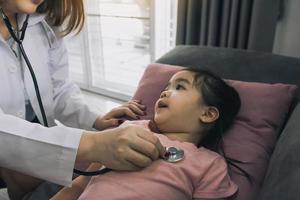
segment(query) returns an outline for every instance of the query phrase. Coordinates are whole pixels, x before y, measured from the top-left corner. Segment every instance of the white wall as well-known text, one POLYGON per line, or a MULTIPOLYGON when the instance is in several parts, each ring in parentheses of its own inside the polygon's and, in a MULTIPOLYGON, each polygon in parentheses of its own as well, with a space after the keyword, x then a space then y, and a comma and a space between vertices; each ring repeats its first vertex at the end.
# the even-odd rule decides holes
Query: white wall
POLYGON ((283 0, 284 4, 284 8, 283 15, 277 25, 275 39, 273 51, 274 53, 289 56, 295 57, 299 57, 300 59, 300 1, 298 0, 283 0))

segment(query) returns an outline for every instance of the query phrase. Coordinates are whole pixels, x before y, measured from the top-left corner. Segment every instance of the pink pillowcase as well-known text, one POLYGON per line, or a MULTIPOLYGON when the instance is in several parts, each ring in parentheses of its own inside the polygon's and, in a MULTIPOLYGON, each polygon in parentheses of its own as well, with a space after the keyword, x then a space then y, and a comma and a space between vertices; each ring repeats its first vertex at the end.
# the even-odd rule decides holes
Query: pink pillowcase
MULTIPOLYGON (((296 93, 297 86, 284 84, 272 84, 247 82, 232 80, 227 80, 228 84, 232 85, 239 93, 241 100, 241 108, 230 130, 228 130, 224 138, 224 148, 227 156, 245 162, 245 164, 237 164, 253 177, 253 183, 249 182, 246 177, 240 175, 240 172, 233 167, 229 167, 229 172, 233 180, 239 187, 239 191, 235 199, 240 200, 252 200, 256 198, 264 177, 271 154, 275 145, 277 136, 284 121, 288 113, 290 105, 296 93)), ((147 115, 142 119, 148 119, 152 118, 155 101, 159 98, 160 93, 164 88, 171 76, 183 67, 161 64, 150 64, 145 71, 143 76, 140 81, 137 90, 132 99, 141 100, 142 104, 147 105, 147 115)))

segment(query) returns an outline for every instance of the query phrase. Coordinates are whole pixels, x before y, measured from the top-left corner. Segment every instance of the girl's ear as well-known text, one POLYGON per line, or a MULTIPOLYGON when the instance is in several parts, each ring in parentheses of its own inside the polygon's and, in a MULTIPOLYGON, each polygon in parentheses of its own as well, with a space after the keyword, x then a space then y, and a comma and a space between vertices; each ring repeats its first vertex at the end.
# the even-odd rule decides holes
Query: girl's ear
POLYGON ((200 121, 203 123, 211 123, 216 121, 219 117, 219 112, 217 108, 212 106, 208 106, 204 108, 202 112, 200 117, 200 121))

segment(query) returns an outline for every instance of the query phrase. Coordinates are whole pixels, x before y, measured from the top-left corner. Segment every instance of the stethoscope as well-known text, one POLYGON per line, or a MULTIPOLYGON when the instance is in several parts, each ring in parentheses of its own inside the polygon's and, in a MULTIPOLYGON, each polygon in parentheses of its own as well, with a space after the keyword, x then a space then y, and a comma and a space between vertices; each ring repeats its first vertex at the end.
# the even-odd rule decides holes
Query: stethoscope
MULTIPOLYGON (((48 127, 48 123, 46 117, 46 116, 39 89, 38 85, 33 68, 31 64, 23 47, 23 42, 28 24, 29 15, 27 15, 21 29, 15 32, 11 23, 9 19, 5 14, 1 7, 0 9, 0 13, 3 20, 11 36, 15 41, 18 45, 20 49, 22 55, 30 72, 33 81, 36 94, 38 102, 42 116, 43 121, 45 126, 48 127), (19 33, 20 31, 21 35, 19 36, 18 32, 19 33)), ((169 147, 167 148, 166 149, 166 153, 167 152, 163 159, 169 162, 177 162, 183 159, 184 157, 184 151, 175 147, 169 147)), ((90 176, 94 176, 103 174, 112 171, 112 169, 108 168, 103 168, 100 170, 90 172, 84 171, 79 170, 74 168, 73 172, 79 175, 90 176)))

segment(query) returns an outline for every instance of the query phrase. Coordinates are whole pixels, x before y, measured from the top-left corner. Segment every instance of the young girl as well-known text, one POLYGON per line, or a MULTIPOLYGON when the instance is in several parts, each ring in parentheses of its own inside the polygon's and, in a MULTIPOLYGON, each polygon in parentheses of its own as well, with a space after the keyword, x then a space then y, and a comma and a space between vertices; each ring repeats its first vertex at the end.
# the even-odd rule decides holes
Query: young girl
MULTIPOLYGON (((222 199, 232 196, 237 190, 237 186, 231 181, 227 171, 227 165, 223 157, 215 152, 222 148, 221 144, 223 132, 229 128, 240 107, 240 101, 238 93, 231 87, 226 84, 223 80, 209 72, 196 69, 187 68, 178 72, 173 76, 155 104, 155 112, 153 122, 145 121, 133 122, 154 129, 159 133, 155 135, 165 147, 173 146, 182 149, 185 155, 184 159, 176 163, 169 163, 163 159, 155 161, 148 167, 140 171, 134 172, 125 172, 113 171, 106 174, 94 177, 90 180, 86 177, 79 177, 74 181, 73 188, 66 188, 56 195, 53 199, 77 199, 80 194, 79 199, 105 199, 110 200, 119 199, 141 199, 145 200, 149 199, 163 200, 170 199, 174 200, 207 199, 222 199), (84 191, 83 190, 86 184, 88 184, 84 191)), ((98 166, 89 166, 92 168, 98 166)))

